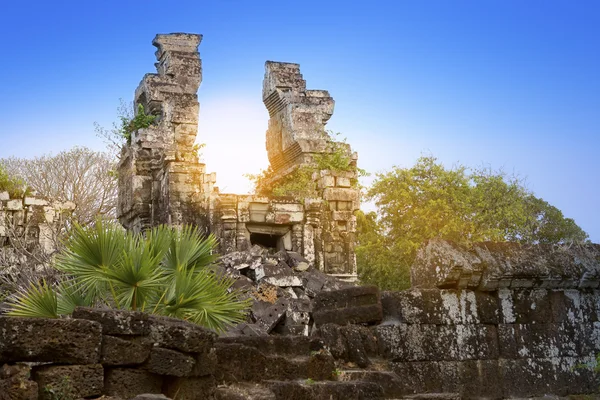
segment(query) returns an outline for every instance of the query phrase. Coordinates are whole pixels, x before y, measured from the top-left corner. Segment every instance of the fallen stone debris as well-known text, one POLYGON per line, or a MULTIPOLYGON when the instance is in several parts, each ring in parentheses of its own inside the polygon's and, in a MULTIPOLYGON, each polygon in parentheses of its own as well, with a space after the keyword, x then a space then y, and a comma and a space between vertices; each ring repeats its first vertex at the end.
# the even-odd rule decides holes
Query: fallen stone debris
POLYGON ((376 287, 361 287, 325 274, 315 268, 306 259, 296 252, 282 250, 276 251, 255 244, 247 251, 238 251, 223 256, 214 271, 234 278, 233 288, 252 300, 252 306, 246 321, 227 331, 226 336, 255 336, 288 334, 309 336, 315 328, 315 322, 322 324, 333 322, 369 323, 381 320, 381 304, 376 287), (332 294, 343 289, 342 294, 332 294))

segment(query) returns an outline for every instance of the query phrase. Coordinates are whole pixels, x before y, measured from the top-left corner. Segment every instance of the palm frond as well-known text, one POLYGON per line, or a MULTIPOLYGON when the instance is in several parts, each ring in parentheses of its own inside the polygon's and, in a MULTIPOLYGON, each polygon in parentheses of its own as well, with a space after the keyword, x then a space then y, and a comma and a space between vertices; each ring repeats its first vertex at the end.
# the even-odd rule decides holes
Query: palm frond
POLYGON ((105 271, 112 268, 121 262, 126 236, 121 228, 115 224, 98 219, 93 227, 85 228, 79 225, 75 226, 71 237, 64 252, 57 256, 56 268, 65 273, 77 279, 78 284, 83 291, 94 296, 101 296, 106 292, 105 281, 105 271))
POLYGON ((176 274, 173 284, 160 307, 160 313, 186 320, 219 332, 234 324, 242 321, 245 317, 245 312, 249 306, 249 302, 245 300, 240 300, 237 293, 228 291, 232 282, 227 278, 219 278, 207 270, 199 271, 181 271, 176 274))
POLYGON ((217 244, 216 238, 211 235, 204 239, 195 226, 185 226, 180 230, 174 232, 170 247, 163 261, 163 265, 167 272, 171 274, 177 271, 196 269, 200 269, 215 262, 218 257, 214 252, 217 244))
POLYGON ((29 287, 18 292, 11 298, 7 315, 11 316, 22 317, 59 318, 56 291, 44 281, 40 283, 31 283, 29 287))
POLYGON ((68 315, 72 313, 76 307, 80 306, 89 307, 95 303, 95 299, 91 296, 84 293, 75 280, 71 279, 72 280, 64 280, 58 284, 57 292, 57 311, 59 315, 68 315))
POLYGON ((108 284, 114 292, 113 294, 117 303, 126 308, 136 310, 146 304, 148 304, 155 295, 165 284, 162 272, 159 268, 161 253, 156 254, 152 250, 151 243, 134 236, 128 237, 126 246, 121 262, 113 266, 113 268, 105 270, 105 278, 108 284))

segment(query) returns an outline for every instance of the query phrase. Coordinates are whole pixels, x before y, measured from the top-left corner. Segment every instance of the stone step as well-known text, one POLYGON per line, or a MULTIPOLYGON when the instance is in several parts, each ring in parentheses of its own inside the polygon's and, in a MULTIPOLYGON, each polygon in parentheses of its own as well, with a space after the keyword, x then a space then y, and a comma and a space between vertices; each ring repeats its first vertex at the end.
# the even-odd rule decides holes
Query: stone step
POLYGON ((399 376, 392 371, 368 370, 352 369, 350 370, 344 370, 338 371, 338 380, 343 382, 362 381, 374 383, 380 386, 383 390, 383 394, 385 398, 399 398, 406 394, 406 390, 399 376))
POLYGON ((278 355, 271 355, 261 351, 257 347, 246 346, 239 343, 227 343, 219 342, 215 344, 215 350, 217 365, 215 376, 220 383, 252 382, 261 382, 267 380, 277 380, 304 379, 308 378, 310 356, 278 355))
POLYGON ((314 381, 307 379, 308 380, 285 381, 267 381, 265 383, 275 395, 275 400, 305 400, 309 399, 314 400, 379 400, 384 399, 383 391, 380 386, 372 382, 356 381, 314 381))
POLYGON ((283 335, 279 336, 247 336, 225 337, 221 337, 217 339, 216 343, 225 344, 240 344, 248 347, 252 347, 266 354, 273 355, 284 355, 307 356, 311 353, 311 340, 309 337, 300 335, 283 335))
POLYGON ((457 393, 427 393, 425 394, 415 394, 388 400, 461 400, 461 396, 457 393))
POLYGON ((215 400, 276 400, 275 394, 271 390, 260 384, 246 383, 237 383, 232 385, 218 387, 215 392, 215 400))

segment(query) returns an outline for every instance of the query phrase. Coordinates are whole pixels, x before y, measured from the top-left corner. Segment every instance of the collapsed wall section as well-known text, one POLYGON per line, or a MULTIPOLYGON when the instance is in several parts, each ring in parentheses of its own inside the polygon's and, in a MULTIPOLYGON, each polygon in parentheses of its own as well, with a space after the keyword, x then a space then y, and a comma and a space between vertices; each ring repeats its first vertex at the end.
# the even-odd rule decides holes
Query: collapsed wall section
POLYGON ((48 261, 51 254, 55 251, 60 239, 59 235, 65 222, 65 214, 71 214, 75 208, 75 204, 71 202, 52 202, 33 196, 28 196, 17 198, 11 198, 8 192, 0 192, 0 265, 4 274, 18 274, 21 267, 28 266, 33 267, 44 264, 48 261))
POLYGON ((299 252, 322 271, 349 279, 356 278, 356 264, 354 252, 356 224, 354 213, 359 207, 359 192, 356 186, 356 156, 347 144, 334 141, 325 131, 325 124, 332 115, 334 102, 327 91, 306 89, 298 64, 267 62, 263 88, 263 99, 270 116, 266 140, 272 175, 268 184, 275 185, 286 179, 292 179, 299 168, 310 166, 312 173, 312 182, 318 189, 307 198, 276 196, 253 196, 218 193, 215 174, 207 174, 205 165, 199 162, 195 146, 199 108, 197 93, 202 77, 199 53, 200 35, 178 33, 156 36, 152 44, 157 47, 157 73, 145 75, 135 93, 135 111, 141 105, 158 119, 150 126, 133 132, 129 141, 123 148, 118 169, 119 185, 118 218, 125 228, 138 231, 160 224, 196 224, 205 232, 215 233, 220 242, 219 253, 246 250, 254 244, 299 252), (320 167, 315 157, 330 154, 340 152, 351 161, 347 170, 320 167))

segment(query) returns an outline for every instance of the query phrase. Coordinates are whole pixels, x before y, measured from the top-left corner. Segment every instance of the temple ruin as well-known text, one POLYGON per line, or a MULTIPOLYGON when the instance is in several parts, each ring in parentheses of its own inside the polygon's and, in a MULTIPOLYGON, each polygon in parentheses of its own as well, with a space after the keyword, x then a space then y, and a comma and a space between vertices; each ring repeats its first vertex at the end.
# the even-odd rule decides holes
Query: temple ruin
POLYGON ((334 141, 324 129, 333 112, 334 100, 326 90, 307 90, 298 64, 266 61, 263 85, 263 100, 270 117, 265 139, 272 175, 269 180, 274 184, 292 176, 300 168, 311 166, 312 181, 317 189, 313 196, 303 199, 287 196, 244 195, 220 193, 216 184, 216 173, 207 173, 206 164, 200 163, 195 146, 198 129, 199 105, 197 94, 202 78, 201 58, 198 49, 202 35, 177 33, 156 36, 152 44, 156 47, 157 73, 146 74, 135 92, 135 110, 141 103, 147 112, 157 116, 156 124, 133 133, 130 142, 123 147, 119 168, 119 189, 118 218, 125 228, 137 231, 160 224, 193 224, 220 239, 220 254, 246 250, 256 243, 271 248, 298 252, 321 271, 350 281, 356 278, 356 264, 354 252, 356 223, 355 211, 359 209, 359 191, 356 186, 357 171, 320 169, 315 157, 338 151, 345 152, 355 167, 357 156, 347 144, 334 141))

